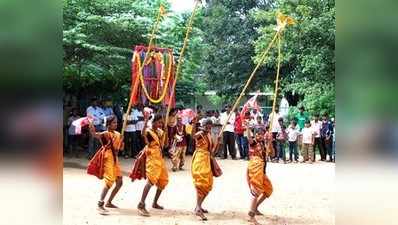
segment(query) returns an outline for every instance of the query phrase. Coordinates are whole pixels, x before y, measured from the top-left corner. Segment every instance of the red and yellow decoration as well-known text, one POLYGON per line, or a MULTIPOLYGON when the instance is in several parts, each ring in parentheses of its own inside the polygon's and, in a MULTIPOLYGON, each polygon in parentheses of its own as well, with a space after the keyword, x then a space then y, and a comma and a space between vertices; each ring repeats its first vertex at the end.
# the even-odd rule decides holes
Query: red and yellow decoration
MULTIPOLYGON (((171 85, 174 80, 174 70, 175 64, 173 55, 171 49, 168 49, 152 47, 150 52, 148 52, 148 48, 144 46, 136 46, 135 49, 132 60, 132 98, 133 104, 149 102, 153 104, 160 104, 166 105, 170 100, 172 92, 171 85)), ((171 101, 172 105, 176 105, 174 95, 171 101)))

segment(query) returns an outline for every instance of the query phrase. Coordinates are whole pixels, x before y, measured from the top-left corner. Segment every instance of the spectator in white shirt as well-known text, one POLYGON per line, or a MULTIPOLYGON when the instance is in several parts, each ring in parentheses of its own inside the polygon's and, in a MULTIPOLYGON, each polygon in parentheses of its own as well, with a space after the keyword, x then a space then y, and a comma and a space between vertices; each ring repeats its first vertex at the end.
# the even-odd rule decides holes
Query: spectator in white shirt
POLYGON ((225 128, 223 131, 223 147, 224 155, 223 159, 227 159, 228 155, 227 152, 227 148, 228 150, 232 159, 236 159, 235 138, 234 130, 235 114, 233 111, 228 121, 228 117, 231 112, 231 108, 229 105, 225 107, 225 112, 221 114, 220 121, 222 125, 226 124, 225 128))
POLYGON ((278 122, 279 118, 281 118, 280 113, 279 115, 279 111, 276 107, 275 112, 271 112, 269 115, 269 116, 268 120, 271 125, 271 119, 272 121, 272 128, 271 132, 276 135, 280 130, 280 126, 278 122))
POLYGON ((261 113, 257 111, 258 110, 254 108, 251 112, 251 117, 255 119, 257 122, 257 118, 260 117, 261 119, 261 123, 263 123, 262 113, 261 115, 261 113))
POLYGON ((311 126, 309 121, 307 121, 305 122, 305 126, 302 130, 302 134, 303 138, 302 142, 303 142, 302 151, 303 161, 301 162, 306 162, 313 163, 315 159, 314 160, 313 147, 315 135, 314 129, 311 126))
POLYGON ((143 149, 144 145, 144 141, 142 135, 142 131, 144 127, 145 122, 144 121, 144 117, 143 106, 140 102, 135 109, 133 115, 134 119, 136 122, 136 130, 135 132, 133 144, 134 144, 133 151, 135 153, 134 157, 135 156, 143 149))
POLYGON ((289 108, 289 104, 285 96, 283 96, 280 102, 279 108, 280 114, 280 116, 286 119, 288 115, 289 108))
MULTIPOLYGON (((280 123, 278 122, 281 117, 280 118, 279 110, 276 108, 274 112, 271 112, 268 119, 271 128, 272 125, 272 129, 271 130, 273 139, 272 140, 273 149, 276 151, 277 151, 277 141, 276 137, 281 128, 280 125, 280 123)), ((272 159, 275 160, 277 155, 277 154, 274 155, 276 156, 272 159)))
MULTIPOLYGON (((91 117, 93 120, 93 124, 95 128, 96 132, 101 132, 105 130, 104 124, 103 123, 105 116, 105 115, 101 107, 98 106, 98 100, 94 97, 91 102, 91 106, 87 107, 86 113, 87 117, 91 117)), ((99 146, 99 141, 90 134, 89 139, 88 154, 88 158, 91 159, 94 155, 98 149, 100 145, 99 146)))
POLYGON ((125 158, 133 157, 133 147, 134 137, 136 130, 136 123, 134 120, 134 107, 130 112, 129 116, 125 113, 123 117, 123 120, 127 120, 127 123, 125 128, 124 137, 125 146, 124 155, 125 158))
POLYGON ((315 155, 316 153, 316 149, 318 149, 321 156, 321 160, 324 161, 326 160, 326 152, 323 147, 322 144, 321 139, 321 135, 322 121, 319 120, 319 115, 317 112, 314 116, 314 120, 312 121, 311 122, 311 126, 313 129, 315 133, 315 136, 313 149, 314 155, 314 159, 316 159, 315 155))
POLYGON ((297 126, 297 122, 294 120, 292 120, 287 130, 288 139, 289 149, 289 162, 293 162, 293 154, 294 156, 294 162, 298 163, 298 142, 298 138, 300 134, 299 129, 297 126))

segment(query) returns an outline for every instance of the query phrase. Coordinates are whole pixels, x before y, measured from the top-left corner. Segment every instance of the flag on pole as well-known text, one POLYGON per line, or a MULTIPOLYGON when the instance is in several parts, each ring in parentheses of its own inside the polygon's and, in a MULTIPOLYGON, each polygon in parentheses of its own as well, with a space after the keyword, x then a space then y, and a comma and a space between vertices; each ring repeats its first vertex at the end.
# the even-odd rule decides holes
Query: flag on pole
POLYGON ((247 101, 244 105, 240 114, 241 117, 243 118, 246 112, 247 112, 252 108, 256 109, 259 112, 261 112, 261 108, 259 106, 257 102, 257 98, 259 94, 259 91, 257 91, 257 93, 247 101))
POLYGON ((294 19, 280 12, 277 12, 277 27, 273 30, 275 30, 279 32, 283 30, 287 25, 293 25, 297 22, 294 19))
POLYGON ((164 5, 160 5, 159 10, 161 16, 165 16, 166 15, 166 11, 164 7, 162 6, 164 5))

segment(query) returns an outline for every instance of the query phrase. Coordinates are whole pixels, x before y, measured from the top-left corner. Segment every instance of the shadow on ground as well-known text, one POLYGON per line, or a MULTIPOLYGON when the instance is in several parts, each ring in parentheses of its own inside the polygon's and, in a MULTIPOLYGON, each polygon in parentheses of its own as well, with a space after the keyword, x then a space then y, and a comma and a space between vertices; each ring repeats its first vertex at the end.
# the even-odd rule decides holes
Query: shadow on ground
MULTIPOLYGON (((295 224, 293 225, 306 224, 316 222, 315 220, 311 221, 307 219, 303 218, 283 217, 276 215, 268 215, 264 216, 257 216, 256 218, 261 224, 266 225, 284 225, 295 224)), ((178 220, 189 220, 196 219, 200 221, 193 213, 193 211, 185 210, 171 210, 173 209, 158 210, 147 208, 150 213, 152 218, 166 217, 171 218, 178 220)), ((240 220, 242 225, 248 223, 248 214, 241 212, 228 211, 224 211, 219 213, 210 213, 206 215, 211 222, 224 221, 224 222, 231 221, 235 221, 240 220)), ((142 216, 141 216, 137 209, 126 209, 120 208, 111 210, 110 215, 121 215, 142 218, 147 218, 142 216)))

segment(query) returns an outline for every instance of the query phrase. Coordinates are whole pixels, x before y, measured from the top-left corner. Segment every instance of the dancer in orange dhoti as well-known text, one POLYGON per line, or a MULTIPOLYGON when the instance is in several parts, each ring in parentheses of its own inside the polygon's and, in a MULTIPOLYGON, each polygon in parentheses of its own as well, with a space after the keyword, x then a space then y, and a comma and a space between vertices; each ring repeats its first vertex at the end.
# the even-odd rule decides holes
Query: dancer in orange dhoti
POLYGON ((247 179, 250 190, 253 197, 251 203, 250 210, 248 214, 250 218, 250 222, 256 225, 259 224, 255 218, 255 215, 263 215, 258 209, 259 205, 267 198, 271 195, 273 190, 271 182, 268 178, 265 172, 266 162, 266 150, 264 140, 264 130, 260 128, 255 135, 255 140, 252 136, 249 129, 246 130, 250 147, 249 148, 249 159, 247 173, 247 179))
POLYGON ((164 133, 161 129, 163 126, 162 116, 158 115, 155 116, 152 122, 152 128, 147 129, 148 117, 149 116, 145 115, 145 122, 143 130, 143 134, 146 145, 144 149, 146 156, 146 170, 147 183, 144 188, 141 199, 140 203, 138 205, 138 209, 143 216, 150 216, 149 212, 145 209, 145 201, 148 193, 150 189, 153 185, 157 186, 157 190, 155 196, 152 207, 156 209, 163 209, 163 207, 158 204, 158 200, 162 191, 168 183, 168 174, 162 152, 163 147, 161 142, 164 133))
POLYGON ((212 121, 209 119, 204 122, 204 128, 200 131, 196 133, 196 129, 197 119, 195 118, 193 122, 193 128, 192 133, 194 134, 193 138, 195 139, 196 145, 195 151, 193 155, 192 161, 192 165, 191 169, 193 180, 197 193, 197 202, 196 207, 194 211, 195 215, 199 216, 203 220, 207 220, 204 214, 209 212, 201 207, 204 200, 212 189, 213 181, 213 175, 211 167, 211 158, 213 153, 217 147, 220 141, 218 139, 216 144, 214 144, 211 137, 211 133, 212 121))
POLYGON ((101 214, 105 214, 109 211, 103 207, 116 208, 118 207, 111 203, 115 196, 120 189, 122 185, 122 178, 120 166, 117 157, 119 150, 123 149, 123 142, 120 133, 116 131, 117 125, 117 119, 114 115, 107 118, 106 125, 108 131, 100 132, 96 132, 93 124, 89 124, 92 136, 100 140, 102 146, 95 155, 90 163, 96 163, 101 166, 98 168, 100 172, 99 177, 105 181, 105 185, 101 193, 99 202, 98 203, 98 210, 101 214), (114 183, 115 186, 111 193, 108 200, 106 204, 104 204, 104 200, 109 190, 113 185, 114 183))

